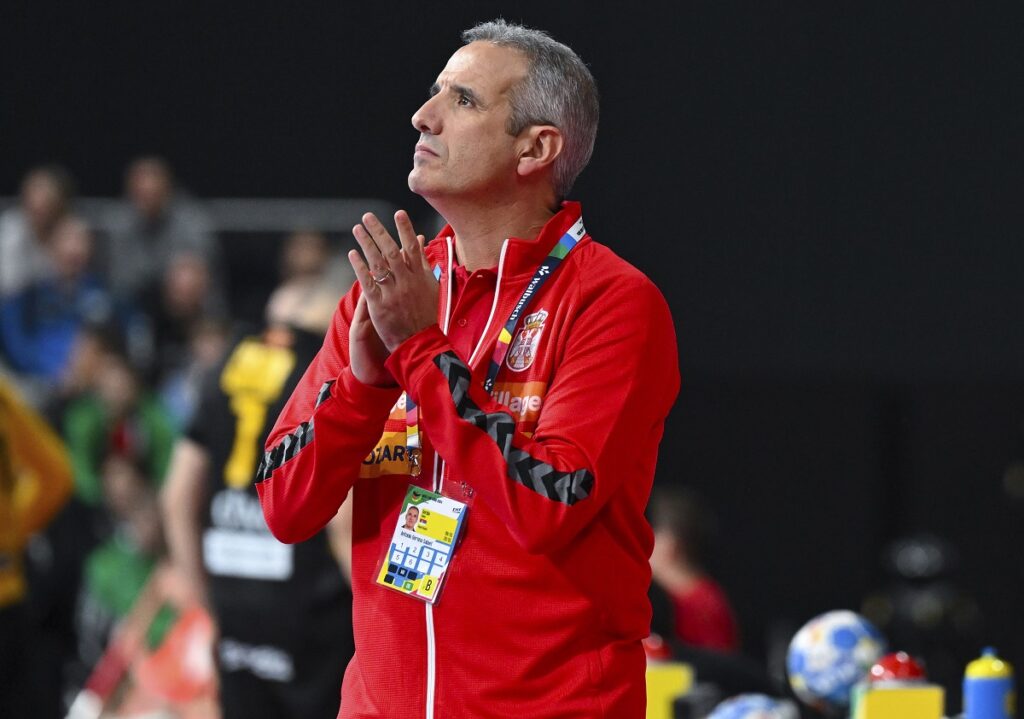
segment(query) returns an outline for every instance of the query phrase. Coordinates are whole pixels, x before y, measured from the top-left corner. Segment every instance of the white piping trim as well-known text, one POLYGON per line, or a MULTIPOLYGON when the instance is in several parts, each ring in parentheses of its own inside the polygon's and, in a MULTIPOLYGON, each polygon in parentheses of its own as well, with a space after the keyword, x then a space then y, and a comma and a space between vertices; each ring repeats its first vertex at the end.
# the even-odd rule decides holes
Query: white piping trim
MULTIPOLYGON (((446 336, 450 326, 452 308, 452 278, 454 253, 452 237, 446 237, 447 251, 447 283, 445 307, 442 330, 446 336)), ((432 487, 434 492, 440 492, 443 482, 443 460, 439 461, 435 451, 435 457, 432 487)))
POLYGON ((447 259, 448 283, 447 287, 444 323, 442 328, 445 334, 447 334, 450 322, 452 298, 452 282, 453 258, 454 252, 452 238, 446 237, 448 255, 447 259))
POLYGON ((498 269, 494 296, 489 316, 479 339, 477 345, 469 359, 469 365, 472 365, 485 340, 491 323, 494 317, 497 308, 503 274, 505 256, 508 245, 508 238, 502 244, 499 258, 498 269))
MULTIPOLYGON (((432 605, 426 602, 425 608, 427 656, 426 696, 425 701, 425 719, 434 719, 434 708, 436 688, 436 652, 432 605)), ((442 329, 446 335, 450 325, 452 307, 452 291, 453 245, 451 237, 446 237, 447 251, 447 276, 448 280, 444 316, 442 329)), ((435 451, 435 458, 433 472, 433 491, 440 492, 443 482, 443 460, 439 459, 435 451)))
POLYGON ((432 604, 426 603, 427 665, 427 675, 425 719, 433 719, 434 715, 435 692, 436 676, 436 664, 434 630, 432 610, 432 604))

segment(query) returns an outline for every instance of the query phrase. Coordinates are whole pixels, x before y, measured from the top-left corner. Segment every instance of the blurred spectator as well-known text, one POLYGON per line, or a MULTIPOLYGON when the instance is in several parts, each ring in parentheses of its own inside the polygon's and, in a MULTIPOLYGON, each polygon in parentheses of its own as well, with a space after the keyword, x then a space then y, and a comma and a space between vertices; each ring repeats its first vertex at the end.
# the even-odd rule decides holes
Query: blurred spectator
POLYGON ((32 169, 22 183, 20 205, 4 212, 0 217, 0 297, 16 292, 35 280, 45 275, 47 266, 46 247, 54 230, 62 218, 67 214, 74 191, 73 181, 69 173, 62 167, 51 165, 32 169))
POLYGON ((308 328, 315 327, 326 312, 329 317, 342 296, 349 288, 355 278, 347 261, 335 262, 341 258, 332 258, 328 242, 322 233, 305 230, 293 232, 287 239, 282 250, 282 284, 272 293, 267 306, 267 317, 289 317, 293 324, 308 328))
POLYGON ((49 417, 58 423, 63 417, 68 403, 84 395, 95 387, 105 357, 109 354, 125 355, 124 334, 118 326, 106 323, 104 324, 87 324, 81 327, 72 344, 57 392, 47 409, 49 417))
POLYGON ((15 371, 40 378, 54 386, 65 372, 77 334, 85 324, 110 322, 114 316, 113 302, 96 275, 89 268, 93 250, 93 237, 87 226, 80 219, 69 217, 60 221, 54 229, 46 251, 51 271, 0 302, 0 335, 11 365, 15 371))
MULTIPOLYGON (((299 544, 283 545, 271 535, 263 517, 253 479, 263 452, 263 441, 274 419, 321 345, 340 292, 317 280, 315 284, 334 301, 308 306, 297 300, 309 296, 299 277, 318 275, 323 264, 310 252, 308 270, 294 274, 275 295, 280 302, 268 306, 268 325, 262 334, 242 338, 203 384, 200 409, 184 437, 178 441, 162 498, 172 562, 191 587, 191 595, 211 608, 221 631, 217 646, 223 719, 333 718, 337 711, 343 668, 352 656, 350 575, 351 511, 347 501, 326 530, 299 544), (276 619, 270 624, 262 618, 273 615, 276 619)), ((307 241, 291 239, 291 250, 307 241)))
POLYGON ((30 537, 48 524, 70 495, 72 487, 71 467, 62 443, 45 422, 21 402, 4 378, 0 376, 0 718, 16 719, 39 716, 33 711, 29 713, 31 655, 35 647, 29 629, 26 580, 23 565, 23 553, 30 537))
MULTIPOLYGON (((85 503, 73 496, 47 529, 33 538, 28 550, 27 570, 32 598, 30 610, 36 660, 34 670, 36 695, 32 705, 34 719, 62 719, 66 714, 65 693, 80 684, 85 672, 78 657, 77 614, 78 590, 86 557, 110 532, 110 522, 103 507, 85 503)), ((56 393, 50 394, 46 412, 54 426, 63 426, 67 406, 93 390, 107 354, 123 352, 122 333, 112 325, 86 325, 76 336, 62 381, 56 393)))
POLYGON ((136 297, 160 281, 175 257, 186 253, 203 258, 218 279, 217 288, 222 286, 220 275, 220 248, 207 218, 197 205, 176 192, 172 172, 164 160, 154 157, 143 157, 132 163, 126 172, 126 191, 128 203, 110 220, 111 232, 106 256, 107 274, 113 290, 118 297, 136 297))
POLYGON ((78 608, 77 622, 80 659, 86 667, 92 667, 101 656, 118 621, 128 613, 147 581, 164 549, 163 533, 154 489, 141 464, 121 454, 113 453, 102 464, 104 505, 113 521, 113 532, 109 539, 90 553, 86 560, 78 608))
POLYGON ((282 253, 282 280, 286 282, 308 278, 318 278, 322 276, 330 259, 327 239, 321 232, 313 230, 296 230, 286 239, 282 253))
POLYGON ((736 652, 739 648, 738 629, 734 612, 723 589, 706 572, 707 555, 715 533, 715 519, 693 492, 656 488, 652 495, 649 510, 654 536, 654 549, 650 560, 653 582, 670 596, 674 617, 673 626, 675 637, 689 646, 724 652, 736 652))
POLYGON ((143 304, 150 320, 152 354, 149 374, 155 383, 162 382, 167 376, 184 370, 190 362, 193 337, 208 321, 223 322, 224 311, 215 291, 210 269, 205 258, 194 253, 184 253, 170 259, 167 268, 158 285, 148 294, 143 304))
POLYGON ((139 379, 123 355, 108 353, 103 356, 94 389, 70 404, 65 414, 64 429, 73 463, 77 496, 85 503, 94 506, 101 504, 103 490, 99 466, 110 453, 118 453, 141 463, 150 479, 158 485, 163 481, 175 437, 173 421, 161 403, 141 386, 139 379))
POLYGON ((179 430, 187 426, 191 422, 199 400, 199 392, 201 383, 222 357, 227 347, 229 335, 228 323, 212 319, 205 319, 198 322, 191 333, 187 362, 184 366, 165 374, 159 388, 159 393, 161 400, 173 418, 175 425, 179 430))

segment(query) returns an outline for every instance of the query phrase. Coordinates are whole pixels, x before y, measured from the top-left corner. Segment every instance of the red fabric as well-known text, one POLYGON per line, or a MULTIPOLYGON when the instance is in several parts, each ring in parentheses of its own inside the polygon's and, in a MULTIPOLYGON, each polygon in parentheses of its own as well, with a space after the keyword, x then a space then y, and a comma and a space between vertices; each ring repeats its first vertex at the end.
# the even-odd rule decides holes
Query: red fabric
MULTIPOLYGON (((666 302, 648 279, 604 247, 585 237, 538 294, 525 314, 548 312, 532 364, 516 372, 503 364, 492 399, 482 388, 498 333, 538 265, 579 216, 579 205, 568 202, 534 240, 510 239, 504 250, 496 311, 489 324, 491 293, 466 289, 453 311, 448 338, 435 324, 406 341, 388 358, 388 368, 419 405, 424 459, 418 485, 432 489, 435 461, 443 459, 441 491, 472 502, 462 541, 455 553, 439 603, 434 608, 373 584, 410 478, 393 450, 404 441, 404 405, 396 402, 401 390, 366 387, 348 370, 348 325, 360 290, 356 287, 342 299, 323 347, 281 415, 266 444, 271 451, 312 417, 315 432, 311 441, 257 485, 269 527, 282 541, 300 541, 322 528, 354 486, 353 583, 356 654, 345 675, 341 718, 423 716, 430 695, 435 717, 603 717, 629 719, 644 717, 645 699, 643 639, 649 632, 650 608, 646 593, 653 536, 643 514, 651 486, 665 417, 677 394, 679 381, 674 331, 666 302), (481 331, 485 340, 471 365, 470 399, 484 414, 516 419, 511 445, 557 471, 584 471, 594 476, 590 493, 570 506, 510 479, 512 471, 494 437, 459 415, 448 379, 434 360, 453 351, 467 364, 474 335, 481 331), (335 378, 329 398, 313 409, 322 384, 335 378), (465 303, 466 327, 457 323, 465 303)), ((428 257, 442 269, 440 323, 449 289, 447 227, 428 247, 428 257)))
POLYGON ((447 334, 450 343, 458 355, 465 358, 470 357, 485 327, 491 307, 497 279, 496 270, 492 269, 479 270, 471 274, 461 265, 456 265, 453 269, 453 309, 447 334))
POLYGON ((692 646, 733 653, 739 649, 738 631, 734 613, 724 592, 719 585, 709 578, 704 578, 688 591, 677 593, 672 596, 675 619, 675 632, 678 639, 692 646))

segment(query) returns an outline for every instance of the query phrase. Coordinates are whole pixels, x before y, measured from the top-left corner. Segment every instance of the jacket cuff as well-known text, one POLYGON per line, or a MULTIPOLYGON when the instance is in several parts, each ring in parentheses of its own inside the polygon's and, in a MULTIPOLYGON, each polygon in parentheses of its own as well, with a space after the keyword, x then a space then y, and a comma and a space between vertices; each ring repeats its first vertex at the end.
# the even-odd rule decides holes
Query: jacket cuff
POLYGON ((335 398, 343 397, 346 404, 364 409, 367 415, 375 415, 382 414, 386 418, 391 409, 397 401, 402 391, 401 387, 379 387, 366 384, 356 378, 349 367, 345 367, 339 375, 337 381, 331 389, 331 393, 335 398))
POLYGON ((424 375, 433 368, 433 360, 436 356, 452 349, 449 341, 438 325, 434 324, 422 330, 406 340, 393 351, 384 364, 402 387, 418 402, 419 399, 415 390, 424 375))

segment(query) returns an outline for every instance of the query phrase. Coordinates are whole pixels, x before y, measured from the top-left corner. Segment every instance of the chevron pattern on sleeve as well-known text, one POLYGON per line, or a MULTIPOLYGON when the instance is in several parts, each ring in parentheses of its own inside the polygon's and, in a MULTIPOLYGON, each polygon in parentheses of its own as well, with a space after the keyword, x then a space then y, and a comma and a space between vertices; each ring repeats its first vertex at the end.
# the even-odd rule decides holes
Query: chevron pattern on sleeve
POLYGON ((485 413, 473 402, 469 395, 471 376, 469 369, 454 352, 445 352, 435 357, 434 362, 447 379, 456 411, 461 418, 482 430, 496 443, 507 463, 509 478, 552 501, 558 501, 570 506, 589 497, 593 488, 594 478, 590 471, 584 468, 566 472, 557 470, 552 466, 531 456, 524 450, 514 446, 512 441, 515 430, 515 422, 512 416, 504 412, 485 413))
MULTIPOLYGON (((273 472, 295 456, 299 451, 310 443, 314 437, 314 424, 312 418, 307 422, 301 423, 293 432, 286 436, 275 446, 264 453, 263 458, 257 470, 256 481, 261 482, 270 478, 273 472)), ((330 390, 335 381, 334 379, 324 383, 318 393, 314 409, 318 407, 330 397, 330 390)))

